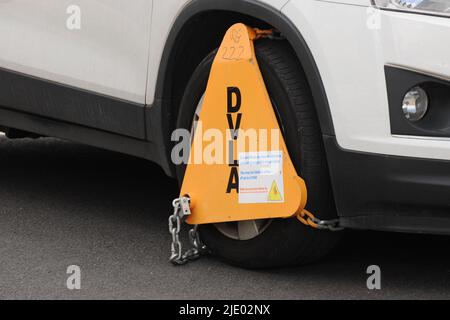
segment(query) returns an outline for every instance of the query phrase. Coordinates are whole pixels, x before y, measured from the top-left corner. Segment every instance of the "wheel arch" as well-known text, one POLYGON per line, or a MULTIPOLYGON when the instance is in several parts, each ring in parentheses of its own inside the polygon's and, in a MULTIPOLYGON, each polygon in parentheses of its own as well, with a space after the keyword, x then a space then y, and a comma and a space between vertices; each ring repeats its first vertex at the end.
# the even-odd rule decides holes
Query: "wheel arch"
MULTIPOLYGON (((260 28, 274 27, 284 35, 296 54, 305 73, 313 96, 322 134, 334 136, 334 128, 325 89, 315 60, 308 46, 301 33, 291 21, 278 10, 266 4, 253 0, 193 0, 183 8, 173 24, 164 48, 158 73, 155 91, 155 103, 150 114, 156 113, 162 130, 157 136, 162 139, 163 153, 162 157, 169 157, 170 133, 174 128, 174 120, 184 87, 188 80, 191 73, 204 57, 215 48, 219 46, 223 35, 227 28, 234 23, 241 22, 260 28), (184 50, 189 45, 191 50, 184 50)), ((167 161, 163 166, 168 171, 171 166, 167 161)), ((155 123, 154 118, 146 120, 148 124, 155 123)), ((155 131, 154 127, 149 129, 155 131)))

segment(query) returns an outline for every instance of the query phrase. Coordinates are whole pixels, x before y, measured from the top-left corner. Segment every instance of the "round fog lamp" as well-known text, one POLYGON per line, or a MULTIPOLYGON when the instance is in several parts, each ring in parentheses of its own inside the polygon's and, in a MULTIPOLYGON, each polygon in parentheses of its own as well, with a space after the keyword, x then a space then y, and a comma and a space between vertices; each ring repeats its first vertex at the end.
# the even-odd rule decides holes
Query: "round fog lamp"
POLYGON ((423 88, 416 86, 408 91, 405 95, 403 101, 402 107, 405 118, 413 122, 421 120, 425 115, 428 109, 429 100, 427 94, 423 88))

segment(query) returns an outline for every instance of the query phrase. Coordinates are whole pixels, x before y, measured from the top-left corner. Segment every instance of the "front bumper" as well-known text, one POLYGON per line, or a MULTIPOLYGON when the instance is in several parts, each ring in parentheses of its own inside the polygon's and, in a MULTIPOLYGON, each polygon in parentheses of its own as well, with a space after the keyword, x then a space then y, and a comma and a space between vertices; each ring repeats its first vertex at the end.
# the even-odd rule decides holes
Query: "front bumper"
POLYGON ((338 146, 335 137, 324 136, 325 146, 329 162, 329 166, 337 208, 340 216, 340 224, 347 228, 442 234, 450 234, 450 161, 391 156, 349 151, 344 150, 338 146))
POLYGON ((401 135, 392 133, 385 69, 385 65, 391 65, 450 81, 450 18, 439 17, 408 13, 385 11, 365 6, 311 0, 309 1, 291 1, 282 11, 295 23, 301 32, 313 55, 323 82, 329 104, 338 145, 347 150, 383 155, 442 160, 450 160, 450 141, 448 137, 442 136, 401 135))
POLYGON ((323 82, 329 104, 336 136, 324 136, 324 140, 338 213, 344 226, 354 228, 392 230, 413 232, 450 233, 450 138, 444 135, 428 134, 413 132, 404 133, 392 129, 391 108, 401 108, 401 102, 389 103, 388 85, 393 85, 386 80, 385 66, 392 66, 446 82, 450 81, 450 19, 417 14, 385 11, 368 6, 309 0, 305 1, 290 1, 283 9, 283 13, 290 18, 301 32, 313 55, 323 82))

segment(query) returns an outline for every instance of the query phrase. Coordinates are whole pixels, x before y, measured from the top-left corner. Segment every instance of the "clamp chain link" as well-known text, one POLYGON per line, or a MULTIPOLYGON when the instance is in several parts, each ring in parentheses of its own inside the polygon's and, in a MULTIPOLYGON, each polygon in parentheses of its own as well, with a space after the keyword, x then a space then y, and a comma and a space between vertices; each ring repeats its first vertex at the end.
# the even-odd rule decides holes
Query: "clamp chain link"
POLYGON ((302 212, 297 215, 297 219, 305 225, 308 226, 315 228, 315 229, 333 231, 341 231, 345 229, 339 225, 339 219, 327 220, 322 220, 317 218, 311 213, 305 209, 302 212))
POLYGON ((174 209, 173 213, 169 218, 169 231, 172 237, 170 262, 176 265, 183 265, 191 261, 198 259, 201 255, 206 253, 206 246, 202 244, 199 237, 198 226, 194 226, 189 232, 189 240, 192 248, 183 253, 183 247, 180 238, 180 234, 182 226, 186 219, 191 213, 190 208, 190 201, 189 197, 182 197, 174 200, 172 204, 174 209))

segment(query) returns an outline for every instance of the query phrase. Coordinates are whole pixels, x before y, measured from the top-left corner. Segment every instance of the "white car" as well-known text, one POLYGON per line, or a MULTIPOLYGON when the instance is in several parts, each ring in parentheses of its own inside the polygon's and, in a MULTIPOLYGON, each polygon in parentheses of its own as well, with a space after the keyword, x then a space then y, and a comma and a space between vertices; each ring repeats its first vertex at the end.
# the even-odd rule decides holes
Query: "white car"
MULTIPOLYGON (((172 146, 171 133, 176 128, 190 128, 205 89, 215 52, 228 28, 238 22, 262 29, 275 29, 277 37, 255 41, 256 53, 267 88, 275 106, 291 158, 308 187, 308 209, 322 219, 339 219, 339 225, 346 228, 450 234, 450 0, 81 0, 0 0, 0 125, 10 139, 37 135, 58 137, 144 158, 159 164, 168 175, 183 179, 183 168, 172 164, 170 154, 172 146)), ((270 267, 312 262, 331 250, 339 238, 339 233, 310 229, 293 218, 201 226, 199 235, 213 253, 231 263, 250 268, 270 267)))

